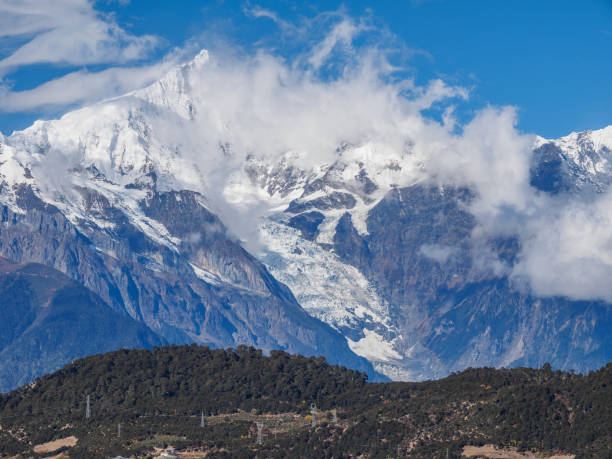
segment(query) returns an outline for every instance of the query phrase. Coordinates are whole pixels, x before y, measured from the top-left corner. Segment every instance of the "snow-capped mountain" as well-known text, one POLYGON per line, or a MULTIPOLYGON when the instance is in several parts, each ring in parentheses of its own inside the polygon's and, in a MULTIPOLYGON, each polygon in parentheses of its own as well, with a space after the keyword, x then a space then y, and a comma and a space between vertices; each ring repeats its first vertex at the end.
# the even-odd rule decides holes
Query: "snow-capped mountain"
POLYGON ((199 60, 206 57, 205 52, 194 61, 173 71, 163 80, 146 90, 69 113, 59 120, 37 122, 30 128, 1 140, 0 155, 2 213, 0 231, 0 253, 15 262, 34 261, 56 268, 98 294, 107 304, 141 322, 169 342, 182 343, 194 342, 223 347, 250 344, 267 350, 282 349, 309 355, 324 355, 331 361, 363 370, 377 378, 367 361, 352 353, 343 337, 330 327, 305 313, 288 289, 273 278, 261 263, 245 251, 210 208, 207 198, 200 192, 207 178, 177 145, 158 131, 165 126, 183 126, 189 113, 173 91, 181 83, 180 74, 197 68, 199 60))
MULTIPOLYGON (((539 298, 515 287, 506 272, 476 270, 472 234, 477 223, 469 207, 476 194, 468 185, 440 184, 429 179, 421 152, 407 141, 400 148, 369 138, 357 144, 343 143, 317 161, 300 150, 282 150, 272 155, 243 140, 216 105, 209 102, 214 86, 202 76, 212 64, 205 50, 192 61, 176 68, 150 87, 68 113, 58 120, 38 121, 25 130, 0 139, 0 196, 3 204, 0 231, 0 254, 15 261, 35 261, 52 266, 85 285, 116 310, 125 312, 171 342, 197 342, 218 346, 252 344, 267 349, 280 348, 308 354, 323 354, 333 362, 372 372, 372 368, 394 379, 427 379, 469 366, 536 365, 548 361, 562 368, 588 369, 611 359, 612 347, 607 331, 612 321, 609 306, 600 302, 580 303, 561 298, 539 298)), ((532 187, 555 194, 591 183, 601 192, 609 183, 610 131, 611 127, 551 141, 537 139, 531 174, 532 187)), ((489 252, 506 265, 513 265, 521 249, 513 235, 487 240, 489 252)))

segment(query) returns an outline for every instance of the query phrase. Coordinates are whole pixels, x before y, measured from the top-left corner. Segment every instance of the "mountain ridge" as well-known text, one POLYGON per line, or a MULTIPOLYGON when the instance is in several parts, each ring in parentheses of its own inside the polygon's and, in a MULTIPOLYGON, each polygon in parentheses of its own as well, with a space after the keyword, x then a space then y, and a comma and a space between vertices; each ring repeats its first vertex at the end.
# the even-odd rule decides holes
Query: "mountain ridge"
POLYGON ((37 263, 15 264, 0 256, 0 296, 2 300, 2 318, 0 348, 0 393, 30 381, 41 374, 57 369, 73 359, 122 347, 149 348, 167 343, 145 326, 113 310, 96 295, 58 271, 37 263))
MULTIPOLYGON (((351 354, 366 356, 376 369, 395 379, 424 379, 442 376, 467 365, 539 364, 545 359, 563 368, 578 363, 600 364, 611 348, 604 334, 596 332, 611 320, 604 302, 579 303, 559 298, 541 298, 518 291, 504 274, 480 272, 472 238, 475 218, 470 207, 477 189, 437 181, 429 175, 422 151, 408 141, 400 148, 372 139, 356 144, 340 142, 335 150, 311 161, 304 151, 279 151, 271 155, 248 150, 249 144, 231 143, 232 125, 206 98, 214 88, 206 79, 217 64, 204 50, 191 62, 178 66, 152 86, 66 114, 55 121, 42 121, 3 140, 0 155, 5 222, 30 222, 23 212, 41 212, 75 236, 84 268, 77 268, 69 249, 59 259, 54 249, 39 250, 57 237, 53 231, 33 236, 39 247, 11 247, 17 228, 0 232, 0 253, 16 260, 35 259, 52 264, 94 290, 114 308, 125 311, 175 343, 195 341, 220 347, 245 342, 269 349, 278 347, 301 352, 321 352, 337 363, 348 357, 358 368, 365 363, 351 354), (528 340, 545 339, 554 350, 569 345, 553 341, 560 330, 572 330, 570 349, 583 349, 571 363, 527 346, 528 340), (522 316, 519 326, 503 329, 514 312, 522 316), (317 343, 317 332, 330 338, 324 353, 317 343), (458 324, 478 323, 463 338, 458 324), (537 324, 552 323, 541 336, 537 324), (298 312, 303 308, 325 327, 298 312), (591 362, 589 351, 601 356, 591 362), (595 340, 590 348, 580 342, 595 340)), ((606 128, 556 140, 534 139, 530 186, 544 193, 581 193, 585 187, 601 193, 612 180, 606 161, 611 149, 606 128)), ((511 236, 484 241, 480 249, 502 271, 511 269, 521 251, 520 242, 511 236)), ((441 127, 429 126, 433 134, 453 137, 441 127)))

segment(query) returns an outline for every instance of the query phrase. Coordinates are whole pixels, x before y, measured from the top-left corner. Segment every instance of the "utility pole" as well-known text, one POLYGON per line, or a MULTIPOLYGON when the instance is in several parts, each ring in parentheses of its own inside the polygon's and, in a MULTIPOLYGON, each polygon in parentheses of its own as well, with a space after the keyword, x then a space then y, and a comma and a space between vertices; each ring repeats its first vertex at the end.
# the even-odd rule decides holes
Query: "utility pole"
POLYGON ((311 411, 312 418, 311 423, 311 427, 314 428, 316 427, 316 404, 314 403, 312 403, 310 407, 311 411))
POLYGON ((91 412, 90 399, 90 395, 87 395, 86 400, 86 419, 90 419, 91 417, 91 412))
POLYGON ((264 424, 259 422, 256 423, 257 429, 257 444, 259 445, 263 444, 263 430, 264 424))
POLYGON ((121 423, 118 423, 118 438, 121 438, 121 423))
POLYGON ((205 418, 202 410, 201 414, 201 418, 200 427, 205 427, 205 418))

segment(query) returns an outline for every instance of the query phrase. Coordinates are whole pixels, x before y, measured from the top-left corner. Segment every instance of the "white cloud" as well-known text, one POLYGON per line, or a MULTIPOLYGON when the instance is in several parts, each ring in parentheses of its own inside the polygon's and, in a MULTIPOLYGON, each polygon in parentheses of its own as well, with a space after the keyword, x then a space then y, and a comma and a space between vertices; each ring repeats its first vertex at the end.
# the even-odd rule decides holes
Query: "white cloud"
MULTIPOLYGON (((407 138, 423 136, 437 145, 436 137, 450 135, 445 127, 425 119, 419 112, 449 99, 468 97, 465 89, 448 85, 440 80, 433 80, 425 87, 416 86, 412 80, 389 78, 397 69, 388 62, 384 43, 355 47, 352 41, 358 32, 366 32, 370 28, 358 24, 342 14, 333 13, 325 21, 336 19, 325 36, 302 54, 286 60, 262 49, 252 56, 235 52, 211 53, 211 60, 190 77, 188 83, 198 115, 198 139, 193 141, 195 145, 209 144, 211 148, 228 143, 238 166, 251 152, 266 158, 275 158, 288 152, 295 152, 306 163, 333 161, 337 147, 346 142, 356 145, 375 139, 403 150, 407 138), (338 42, 342 42, 339 59, 344 67, 336 76, 329 79, 300 64, 316 55, 312 65, 323 65, 338 42)), ((186 134, 182 132, 177 136, 183 139, 186 134)), ((208 170, 215 163, 202 168, 208 170)))
POLYGON ((245 14, 255 18, 266 18, 271 20, 275 23, 285 32, 294 32, 298 30, 296 26, 293 24, 280 18, 275 12, 268 9, 262 8, 258 6, 254 6, 252 7, 244 9, 245 14))
POLYGON ((508 228, 509 216, 515 213, 522 215, 528 212, 536 197, 529 185, 529 172, 534 136, 524 135, 516 130, 516 110, 511 107, 498 108, 488 107, 479 112, 463 129, 462 134, 449 139, 448 143, 428 161, 428 170, 443 183, 456 183, 473 187, 478 193, 479 197, 470 210, 488 227, 494 226, 498 230, 512 231, 516 228, 508 228), (502 223, 498 224, 498 218, 502 223))
POLYGON ((124 63, 145 57, 157 43, 157 39, 151 35, 135 36, 125 31, 110 16, 103 16, 94 10, 91 0, 3 0, 0 4, 0 37, 18 37, 25 38, 26 42, 0 61, 0 77, 21 66, 42 63, 69 65, 104 63, 124 63))
POLYGON ((114 67, 98 72, 76 71, 59 78, 50 81, 29 90, 19 91, 0 90, 0 112, 24 112, 34 110, 39 110, 98 101, 102 99, 122 94, 147 85, 158 79, 177 63, 174 59, 169 59, 149 66, 131 67, 114 67))
POLYGON ((152 82, 162 76, 177 60, 177 53, 172 53, 159 62, 150 65, 124 66, 128 63, 144 59, 158 43, 158 39, 150 35, 135 36, 122 29, 110 15, 103 15, 95 10, 92 0, 0 0, 0 37, 21 43, 10 54, 0 61, 0 112, 16 112, 55 109, 95 101, 124 93, 152 82), (106 64, 112 66, 101 71, 91 72, 85 69, 72 72, 27 90, 13 91, 11 83, 5 78, 19 68, 35 64, 46 64, 69 67, 94 64, 106 64), (112 67, 118 64, 123 67, 112 67))
POLYGON ((430 175, 441 184, 468 185, 476 192, 476 197, 468 209, 476 218, 477 225, 473 233, 473 255, 476 266, 496 275, 509 274, 517 286, 530 289, 537 296, 559 296, 579 300, 604 300, 612 303, 612 191, 598 195, 562 194, 554 197, 530 187, 530 173, 535 137, 516 131, 516 110, 510 107, 500 108, 489 107, 480 111, 473 120, 463 127, 462 134, 443 139, 443 147, 427 157, 426 168, 430 175), (503 266, 486 247, 488 239, 499 237, 514 236, 519 237, 520 249, 517 262, 513 267, 503 266))
POLYGON ((457 248, 449 246, 444 245, 432 244, 422 244, 419 249, 419 253, 425 257, 435 261, 441 264, 446 262, 446 261, 457 253, 457 248))
POLYGON ((354 37, 361 31, 365 29, 364 24, 356 24, 351 20, 345 18, 333 26, 332 30, 328 33, 324 39, 313 48, 309 57, 308 61, 313 68, 319 69, 328 58, 336 46, 342 46, 345 50, 352 49, 352 42, 354 37))
POLYGON ((523 247, 520 262, 515 266, 513 274, 516 278, 528 281, 536 294, 547 296, 560 296, 584 300, 601 299, 612 302, 612 225, 612 193, 608 192, 587 201, 577 197, 571 198, 566 196, 560 199, 551 198, 540 208, 538 213, 524 220, 525 228, 520 232, 523 247))

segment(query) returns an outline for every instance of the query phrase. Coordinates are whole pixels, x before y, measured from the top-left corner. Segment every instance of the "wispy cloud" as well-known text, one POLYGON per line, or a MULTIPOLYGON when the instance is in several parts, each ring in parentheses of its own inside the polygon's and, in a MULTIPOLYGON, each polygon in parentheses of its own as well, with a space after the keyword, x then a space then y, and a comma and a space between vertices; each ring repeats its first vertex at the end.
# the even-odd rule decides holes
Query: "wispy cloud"
POLYGON ((153 65, 134 67, 114 67, 98 72, 76 71, 59 78, 50 81, 29 90, 19 91, 0 90, 0 111, 7 112, 25 112, 33 110, 41 111, 78 104, 94 102, 133 90, 147 85, 157 80, 178 62, 168 59, 153 65))
POLYGON ((329 33, 325 36, 324 40, 319 43, 313 48, 309 57, 308 61, 313 68, 319 69, 328 58, 336 46, 341 46, 346 49, 352 49, 352 43, 355 36, 361 31, 365 29, 364 24, 356 24, 352 21, 348 19, 342 19, 339 23, 335 24, 329 33))
POLYGON ((125 63, 143 58, 157 45, 157 38, 151 35, 135 36, 124 30, 109 16, 103 16, 93 8, 92 2, 85 0, 5 0, 0 3, 0 38, 11 37, 26 37, 26 42, 0 61, 0 75, 4 75, 21 66, 42 63, 65 65, 75 65, 105 63, 125 63))
POLYGON ((255 5, 256 6, 245 6, 242 11, 248 16, 255 18, 266 18, 271 20, 275 23, 282 29, 285 31, 297 31, 297 26, 293 23, 281 19, 277 13, 271 10, 263 8, 259 6, 255 5))
POLYGON ((0 61, 0 111, 11 112, 42 110, 94 101, 126 92, 148 83, 160 77, 175 62, 172 55, 150 65, 125 66, 145 59, 158 44, 158 39, 150 35, 136 36, 121 28, 110 15, 104 15, 95 9, 91 0, 2 0, 0 4, 0 39, 19 44, 0 61), (92 72, 85 69, 72 72, 27 90, 13 91, 11 81, 7 77, 17 69, 34 64, 46 64, 68 68, 98 64, 109 66, 102 71, 92 72))

